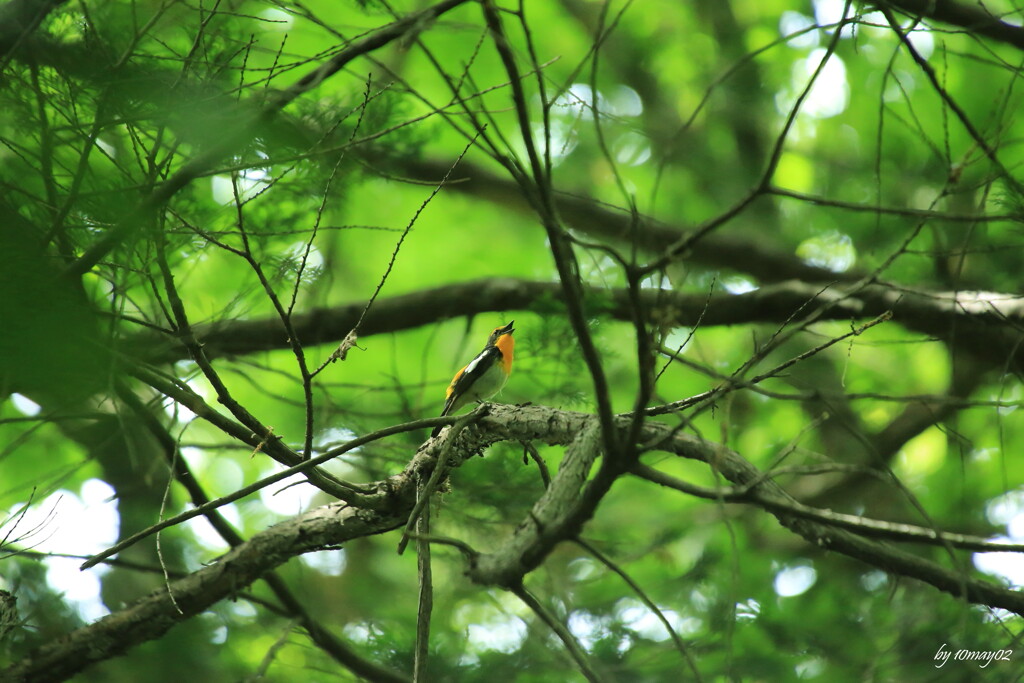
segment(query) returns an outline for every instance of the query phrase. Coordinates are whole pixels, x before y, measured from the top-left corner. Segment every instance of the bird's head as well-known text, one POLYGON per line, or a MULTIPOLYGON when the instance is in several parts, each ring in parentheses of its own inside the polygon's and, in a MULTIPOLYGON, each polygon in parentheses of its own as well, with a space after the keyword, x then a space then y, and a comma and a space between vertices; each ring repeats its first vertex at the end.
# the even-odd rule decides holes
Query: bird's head
POLYGON ((510 321, 509 323, 501 327, 498 327, 493 330, 488 340, 487 345, 490 346, 502 346, 498 343, 504 338, 506 338, 510 344, 512 338, 511 336, 514 331, 514 321, 510 321))

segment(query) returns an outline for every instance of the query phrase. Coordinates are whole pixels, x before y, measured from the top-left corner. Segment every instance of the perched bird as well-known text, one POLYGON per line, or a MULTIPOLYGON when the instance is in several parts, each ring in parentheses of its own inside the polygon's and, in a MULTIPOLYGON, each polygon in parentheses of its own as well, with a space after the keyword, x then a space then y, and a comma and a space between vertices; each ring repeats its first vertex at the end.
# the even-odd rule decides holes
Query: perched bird
MULTIPOLYGON (((492 396, 502 389, 507 381, 512 369, 514 342, 513 335, 514 320, 506 325, 493 329, 484 348, 471 362, 456 373, 447 389, 446 401, 440 416, 446 416, 455 412, 468 403, 475 401, 479 402, 492 396)), ((436 427, 431 436, 437 436, 443 427, 436 427)))

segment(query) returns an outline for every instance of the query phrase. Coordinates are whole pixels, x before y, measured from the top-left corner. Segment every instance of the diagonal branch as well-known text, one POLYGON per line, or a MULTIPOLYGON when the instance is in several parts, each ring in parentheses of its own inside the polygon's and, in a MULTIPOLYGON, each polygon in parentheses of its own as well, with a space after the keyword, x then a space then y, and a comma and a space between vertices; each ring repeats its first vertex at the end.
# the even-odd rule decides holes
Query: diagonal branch
POLYGON ((6 58, 8 54, 12 52, 34 31, 50 12, 51 12, 67 0, 11 0, 0 7, 0 58, 6 58))
POLYGON ((557 270, 569 321, 576 336, 580 354, 590 374, 606 454, 613 457, 617 449, 611 424, 612 407, 607 376, 588 325, 583 305, 583 286, 576 255, 570 240, 558 217, 554 202, 552 180, 534 142, 528 110, 527 98, 520 73, 500 16, 493 0, 482 0, 483 13, 495 47, 508 76, 522 141, 526 148, 532 172, 532 179, 517 173, 517 180, 525 196, 532 198, 534 207, 547 235, 548 247, 557 270))
MULTIPOLYGON (((337 503, 315 509, 266 530, 231 551, 217 562, 171 584, 168 591, 158 591, 117 612, 51 642, 0 673, 0 680, 31 680, 40 683, 65 680, 93 664, 121 654, 135 646, 160 637, 175 625, 201 613, 220 600, 229 597, 294 556, 386 531, 396 527, 404 521, 401 516, 365 512, 337 503)), ((376 680, 399 682, 403 677, 373 665, 376 680)))
POLYGON ((882 0, 873 4, 885 6, 918 17, 923 17, 963 28, 971 33, 981 35, 1024 49, 1024 27, 1004 22, 983 8, 981 3, 974 5, 962 4, 953 0, 882 0))

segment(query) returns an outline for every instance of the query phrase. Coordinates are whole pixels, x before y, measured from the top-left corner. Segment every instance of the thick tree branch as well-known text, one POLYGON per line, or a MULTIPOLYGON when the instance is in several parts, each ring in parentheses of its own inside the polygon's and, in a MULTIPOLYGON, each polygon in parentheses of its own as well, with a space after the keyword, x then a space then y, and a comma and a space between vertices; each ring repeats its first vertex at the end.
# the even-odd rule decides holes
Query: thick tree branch
MULTIPOLYGON (((866 524, 860 529, 846 516, 829 520, 847 528, 841 528, 815 519, 808 509, 792 499, 782 488, 740 455, 718 444, 688 435, 661 423, 647 422, 641 435, 646 449, 665 451, 708 464, 730 482, 741 487, 784 526, 815 545, 835 551, 895 574, 923 581, 943 591, 972 602, 1024 614, 1024 594, 946 569, 934 562, 863 536, 887 533, 892 537, 899 525, 866 524)), ((538 557, 550 552, 559 542, 571 539, 579 527, 570 518, 580 512, 576 501, 552 502, 545 495, 519 525, 511 541, 496 552, 472 557, 467 574, 475 581, 507 586, 538 562, 538 557)), ((592 416, 540 407, 493 406, 479 424, 482 433, 513 439, 541 439, 548 443, 571 444, 586 430, 592 416)), ((913 535, 915 541, 939 540, 924 530, 913 535)), ((624 430, 628 424, 627 416, 620 416, 619 426, 624 430)), ((593 457, 577 449, 577 459, 593 457)), ((568 455, 562 468, 574 466, 568 455)), ((564 488, 564 495, 572 495, 574 487, 564 488)))
MULTIPOLYGON (((318 508, 270 528, 236 547, 215 563, 171 584, 168 591, 163 589, 122 610, 47 645, 0 674, 2 680, 58 681, 66 679, 90 664, 116 656, 141 643, 160 637, 173 626, 203 611, 216 602, 230 596, 295 556, 398 528, 404 524, 415 504, 417 482, 430 476, 436 465, 436 448, 420 450, 401 473, 367 486, 375 493, 365 499, 363 508, 337 503, 318 508)), ((399 681, 404 678, 374 667, 343 648, 343 644, 311 620, 302 619, 313 638, 354 670, 374 680, 399 681), (376 672, 373 677, 362 672, 367 666, 376 672)), ((463 443, 456 455, 448 459, 447 466, 458 467, 468 458, 479 452, 476 446, 463 443)), ((335 456, 361 440, 357 439, 332 451, 335 456)), ((314 466, 319 459, 303 462, 301 467, 314 466)))
MULTIPOLYGON (((398 526, 404 521, 401 516, 367 512, 336 503, 318 508, 268 529, 231 551, 217 562, 171 584, 124 609, 45 645, 27 658, 0 672, 0 679, 12 681, 29 680, 40 683, 65 680, 92 664, 119 655, 140 644, 160 637, 172 627, 202 612, 220 600, 229 597, 294 556, 389 530, 398 526)), ((406 679, 379 668, 377 679, 397 682, 406 679)))
MULTIPOLYGON (((432 439, 402 472, 373 485, 381 504, 371 510, 340 503, 325 505, 270 528, 235 548, 218 561, 186 577, 122 610, 49 644, 1 673, 5 680, 61 681, 91 664, 121 654, 132 647, 158 637, 172 627, 236 592, 294 556, 402 527, 415 503, 416 484, 436 466, 435 451, 440 442, 432 439)), ((480 413, 478 423, 458 437, 457 454, 448 464, 455 468, 496 441, 539 439, 551 444, 572 444, 555 480, 506 543, 494 553, 470 555, 469 577, 479 583, 514 588, 559 542, 576 537, 597 506, 586 493, 595 484, 586 477, 596 459, 600 443, 593 415, 534 406, 522 407, 493 405, 480 413)), ((785 526, 816 545, 836 551, 898 575, 915 578, 970 601, 1024 614, 1024 595, 943 568, 933 562, 863 537, 867 534, 902 532, 900 525, 858 524, 853 516, 833 517, 812 514, 740 455, 717 444, 684 434, 661 423, 648 422, 642 429, 640 447, 665 451, 709 464, 740 490, 747 500, 768 510, 785 526)), ((402 680, 379 670, 379 680, 402 680)), ((912 540, 929 540, 927 533, 917 533, 912 540)), ((628 425, 627 415, 617 421, 624 431, 628 425)))
POLYGON ((980 3, 970 5, 948 0, 877 0, 864 4, 887 7, 918 17, 922 17, 960 27, 971 33, 980 35, 1024 49, 1024 28, 1001 21, 998 17, 986 11, 980 3))
MULTIPOLYGON (((1024 297, 1015 294, 972 292, 919 292, 898 290, 884 285, 869 285, 850 294, 840 285, 825 289, 800 282, 787 282, 742 294, 685 294, 661 290, 645 290, 641 296, 655 323, 664 326, 711 326, 786 322, 800 307, 826 306, 819 320, 853 320, 875 317, 891 310, 894 321, 911 330, 948 341, 986 363, 1019 371, 1024 369, 1024 297)), ((393 332, 435 324, 440 319, 488 312, 530 309, 561 294, 559 284, 497 278, 438 287, 379 300, 362 321, 363 336, 393 332)), ((287 336, 276 318, 195 326, 194 330, 208 357, 243 355, 287 347, 287 336)), ((348 333, 366 305, 361 301, 342 306, 315 310, 292 317, 294 328, 306 344, 336 344, 348 333)), ((133 339, 129 346, 147 361, 166 362, 188 357, 184 346, 148 332, 133 339)), ((632 321, 629 293, 624 289, 586 288, 586 297, 613 319, 632 321)))
POLYGON ((599 478, 588 483, 588 476, 601 450, 601 434, 598 423, 594 418, 579 422, 579 416, 566 413, 551 416, 557 419, 568 419, 568 423, 559 424, 553 431, 567 430, 572 433, 572 439, 558 472, 539 500, 534 505, 528 517, 521 522, 510 539, 496 552, 478 556, 472 561, 468 574, 474 582, 484 585, 495 585, 511 590, 520 585, 524 576, 541 564, 553 547, 563 540, 576 537, 588 519, 594 515, 600 497, 587 494, 587 490, 602 485, 599 478))
MULTIPOLYGON (((403 679, 365 659, 318 622, 294 595, 283 578, 273 571, 268 571, 263 578, 290 615, 301 624, 313 642, 338 662, 358 674, 372 681, 394 681, 403 679)), ((177 441, 151 411, 122 382, 114 387, 118 395, 148 429, 163 449, 170 468, 179 484, 187 490, 192 506, 199 507, 212 501, 188 466, 177 441)), ((217 532, 232 548, 244 545, 245 540, 222 514, 216 509, 207 513, 205 517, 217 532)))

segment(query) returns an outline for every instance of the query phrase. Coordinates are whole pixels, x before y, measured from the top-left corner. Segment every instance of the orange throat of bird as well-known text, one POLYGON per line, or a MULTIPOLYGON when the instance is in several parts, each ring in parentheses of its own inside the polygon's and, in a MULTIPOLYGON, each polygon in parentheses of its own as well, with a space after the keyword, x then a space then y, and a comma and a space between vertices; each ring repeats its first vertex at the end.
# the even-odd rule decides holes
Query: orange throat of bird
POLYGON ((512 334, 504 334, 496 340, 495 345, 501 353, 502 357, 501 361, 503 365, 506 375, 511 374, 514 349, 514 339, 512 334))

